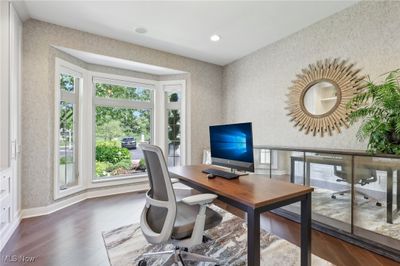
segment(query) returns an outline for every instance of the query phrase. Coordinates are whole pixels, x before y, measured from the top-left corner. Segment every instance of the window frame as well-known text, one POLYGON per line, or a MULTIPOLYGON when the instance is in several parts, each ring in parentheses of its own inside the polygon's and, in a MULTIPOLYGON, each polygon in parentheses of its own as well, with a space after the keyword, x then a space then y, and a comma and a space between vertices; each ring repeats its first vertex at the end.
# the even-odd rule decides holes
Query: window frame
MULTIPOLYGON (((85 189, 84 182, 82 176, 82 145, 80 145, 80 141, 82 138, 82 98, 84 79, 84 69, 59 58, 55 58, 55 92, 54 125, 54 190, 54 199, 56 200, 63 197, 77 193, 85 189), (59 169, 60 153, 59 155, 60 143, 59 131, 60 123, 60 101, 65 97, 67 101, 74 104, 76 112, 73 116, 78 118, 77 122, 74 121, 75 126, 74 130, 75 136, 74 147, 74 151, 76 158, 75 167, 75 177, 77 180, 77 185, 71 187, 64 190, 60 190, 59 174, 60 168, 59 169), (80 81, 78 87, 74 89, 74 95, 63 91, 61 91, 59 78, 61 74, 67 74, 72 76, 80 81)), ((77 86, 75 82, 73 86, 77 86)))
POLYGON ((260 166, 264 166, 268 167, 265 169, 277 170, 278 168, 278 152, 275 150, 268 149, 255 147, 256 150, 259 150, 258 159, 258 163, 260 166), (269 162, 263 163, 262 164, 261 159, 262 155, 261 154, 263 150, 269 150, 269 162))
POLYGON ((151 144, 155 143, 155 96, 158 85, 156 81, 147 80, 112 74, 95 72, 91 72, 92 104, 92 153, 90 183, 89 187, 94 187, 115 185, 129 183, 136 179, 142 179, 147 176, 147 173, 141 173, 129 176, 116 176, 108 178, 103 178, 96 180, 96 122, 96 106, 107 107, 112 107, 132 109, 146 109, 150 111, 150 126, 151 144), (127 86, 132 87, 139 86, 142 88, 151 90, 150 100, 149 102, 121 99, 101 97, 96 96, 96 83, 104 83, 112 85, 127 86))
POLYGON ((259 164, 262 165, 272 165, 272 153, 270 149, 267 149, 261 148, 259 154, 259 164), (263 153, 265 153, 266 158, 269 158, 264 162, 262 161, 263 153))
POLYGON ((186 80, 173 80, 169 81, 161 81, 160 84, 162 96, 162 103, 163 116, 162 114, 163 124, 162 122, 163 132, 162 141, 160 141, 160 145, 162 145, 165 155, 168 160, 168 110, 180 110, 180 125, 181 123, 180 131, 181 129, 180 136, 181 140, 180 147, 180 164, 185 165, 188 160, 187 156, 188 152, 187 148, 188 141, 186 131, 187 126, 186 113, 186 80), (169 92, 174 92, 179 90, 181 97, 179 103, 169 103, 166 94, 169 92), (178 89, 170 87, 179 87, 178 89))
POLYGON ((138 78, 130 76, 91 71, 86 68, 82 68, 59 58, 55 56, 55 99, 55 103, 54 152, 54 167, 53 192, 55 200, 86 190, 90 189, 120 185, 142 184, 148 181, 147 173, 94 180, 95 174, 95 135, 96 125, 95 121, 96 115, 95 109, 98 103, 104 103, 108 106, 114 107, 114 105, 107 105, 108 100, 120 102, 119 107, 138 109, 149 109, 151 112, 151 139, 152 143, 159 146, 166 152, 165 145, 167 136, 166 131, 166 123, 165 94, 163 85, 168 84, 178 84, 182 86, 181 100, 181 121, 182 127, 181 137, 183 146, 180 149, 184 151, 181 155, 182 163, 190 163, 190 130, 186 130, 190 127, 190 111, 189 107, 190 99, 186 99, 189 90, 186 86, 186 80, 177 79, 165 81, 154 80, 138 78), (62 73, 80 75, 79 104, 79 119, 78 132, 79 144, 75 147, 78 151, 78 185, 68 189, 60 191, 58 188, 59 176, 58 172, 59 154, 59 105, 61 92, 59 83, 60 67, 64 67, 62 73), (130 100, 96 97, 96 93, 94 80, 106 83, 111 80, 118 83, 118 85, 134 87, 138 85, 152 90, 152 97, 150 102, 145 102, 135 101, 136 107, 129 106, 124 106, 124 103, 133 101, 130 100), (150 104, 152 108, 148 108, 150 104))

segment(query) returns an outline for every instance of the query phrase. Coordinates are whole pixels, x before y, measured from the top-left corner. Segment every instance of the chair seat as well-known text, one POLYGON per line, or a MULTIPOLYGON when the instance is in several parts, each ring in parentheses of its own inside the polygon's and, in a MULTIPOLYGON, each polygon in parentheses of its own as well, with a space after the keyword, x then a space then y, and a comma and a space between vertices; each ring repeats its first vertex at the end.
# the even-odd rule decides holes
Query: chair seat
MULTIPOLYGON (((177 202, 177 212, 173 230, 171 238, 178 240, 188 238, 191 236, 195 223, 196 217, 199 211, 200 205, 189 205, 182 202, 177 202)), ((222 216, 212 209, 207 207, 206 211, 205 228, 204 230, 207 230, 216 226, 221 222, 222 216)))

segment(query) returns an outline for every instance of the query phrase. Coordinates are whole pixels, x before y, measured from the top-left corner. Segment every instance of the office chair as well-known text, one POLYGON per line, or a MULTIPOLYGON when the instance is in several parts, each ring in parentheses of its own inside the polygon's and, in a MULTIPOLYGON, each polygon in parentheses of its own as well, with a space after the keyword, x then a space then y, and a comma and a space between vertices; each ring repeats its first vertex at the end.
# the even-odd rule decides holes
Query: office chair
POLYGON ((172 250, 143 254, 143 259, 139 261, 138 265, 143 266, 147 265, 146 258, 168 254, 170 255, 163 265, 171 265, 180 262, 184 265, 184 260, 193 261, 209 262, 218 264, 218 260, 198 254, 188 252, 188 248, 202 243, 204 231, 216 226, 221 222, 222 218, 218 213, 206 206, 218 197, 213 194, 200 194, 187 197, 177 202, 164 157, 160 148, 156 146, 147 144, 140 144, 146 163, 150 186, 150 190, 146 194, 146 203, 141 215, 140 225, 143 234, 147 241, 152 244, 171 243, 176 247, 172 250))
MULTIPOLYGON (((366 185, 377 181, 376 172, 375 170, 364 168, 366 169, 360 169, 357 173, 357 174, 354 178, 354 184, 361 184, 359 185, 364 186, 366 185)), ((335 181, 340 182, 346 182, 351 184, 350 176, 347 173, 344 166, 340 166, 340 170, 338 165, 334 165, 334 175, 338 177, 340 177, 335 181)), ((331 197, 332 199, 336 199, 336 195, 344 195, 344 193, 350 193, 352 189, 348 189, 341 191, 333 193, 332 193, 331 197)), ((364 197, 364 199, 368 200, 370 196, 364 193, 359 191, 354 191, 364 197)), ((378 206, 382 206, 382 205, 379 201, 375 199, 376 201, 376 205, 378 206)))

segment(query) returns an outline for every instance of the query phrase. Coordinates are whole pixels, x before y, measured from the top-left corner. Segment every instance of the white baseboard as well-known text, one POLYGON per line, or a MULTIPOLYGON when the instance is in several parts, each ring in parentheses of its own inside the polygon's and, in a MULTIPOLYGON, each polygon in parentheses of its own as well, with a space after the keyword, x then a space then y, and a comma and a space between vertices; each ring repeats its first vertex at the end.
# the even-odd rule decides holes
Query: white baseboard
POLYGON ((106 189, 88 190, 80 194, 64 199, 58 201, 46 206, 40 207, 31 208, 22 210, 22 219, 34 217, 51 214, 52 213, 72 205, 87 199, 119 194, 143 191, 147 190, 149 186, 147 182, 146 183, 136 184, 119 187, 110 188, 106 189))
POLYGON ((288 175, 289 174, 288 171, 284 170, 272 170, 272 175, 288 175))
POLYGON ((0 232, 0 251, 2 251, 2 250, 20 223, 21 219, 21 212, 19 212, 13 220, 14 221, 10 223, 4 231, 0 232))
MULTIPOLYGON (((271 175, 287 175, 290 173, 286 170, 272 169, 271 173, 273 174, 271 175)), ((259 169, 261 168, 255 170, 257 170, 257 173, 262 174, 269 176, 270 170, 268 169, 259 169)))

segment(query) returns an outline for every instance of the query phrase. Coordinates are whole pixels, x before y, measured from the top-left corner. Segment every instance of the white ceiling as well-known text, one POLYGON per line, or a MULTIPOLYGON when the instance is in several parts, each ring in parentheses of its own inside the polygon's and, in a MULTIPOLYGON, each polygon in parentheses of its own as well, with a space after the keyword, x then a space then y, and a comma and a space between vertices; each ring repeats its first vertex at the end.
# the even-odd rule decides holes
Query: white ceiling
POLYGON ((87 63, 91 64, 100 65, 129 70, 146 73, 157 75, 167 75, 182 74, 186 72, 168 68, 152 65, 142 63, 123 59, 101 55, 82 51, 63 47, 56 46, 54 47, 66 53, 87 63))
POLYGON ((242 1, 224 1, 214 2, 198 1, 194 2, 184 1, 179 2, 157 1, 29 1, 15 2, 17 10, 25 18, 32 18, 136 44, 220 65, 225 65, 252 52, 287 36, 354 4, 359 1, 332 1, 321 0, 317 1, 260 1, 256 2, 242 1), (221 40, 216 43, 209 40, 211 34, 217 34, 221 36, 221 40), (134 31, 135 27, 144 27, 149 31, 145 34, 139 34, 134 31))

